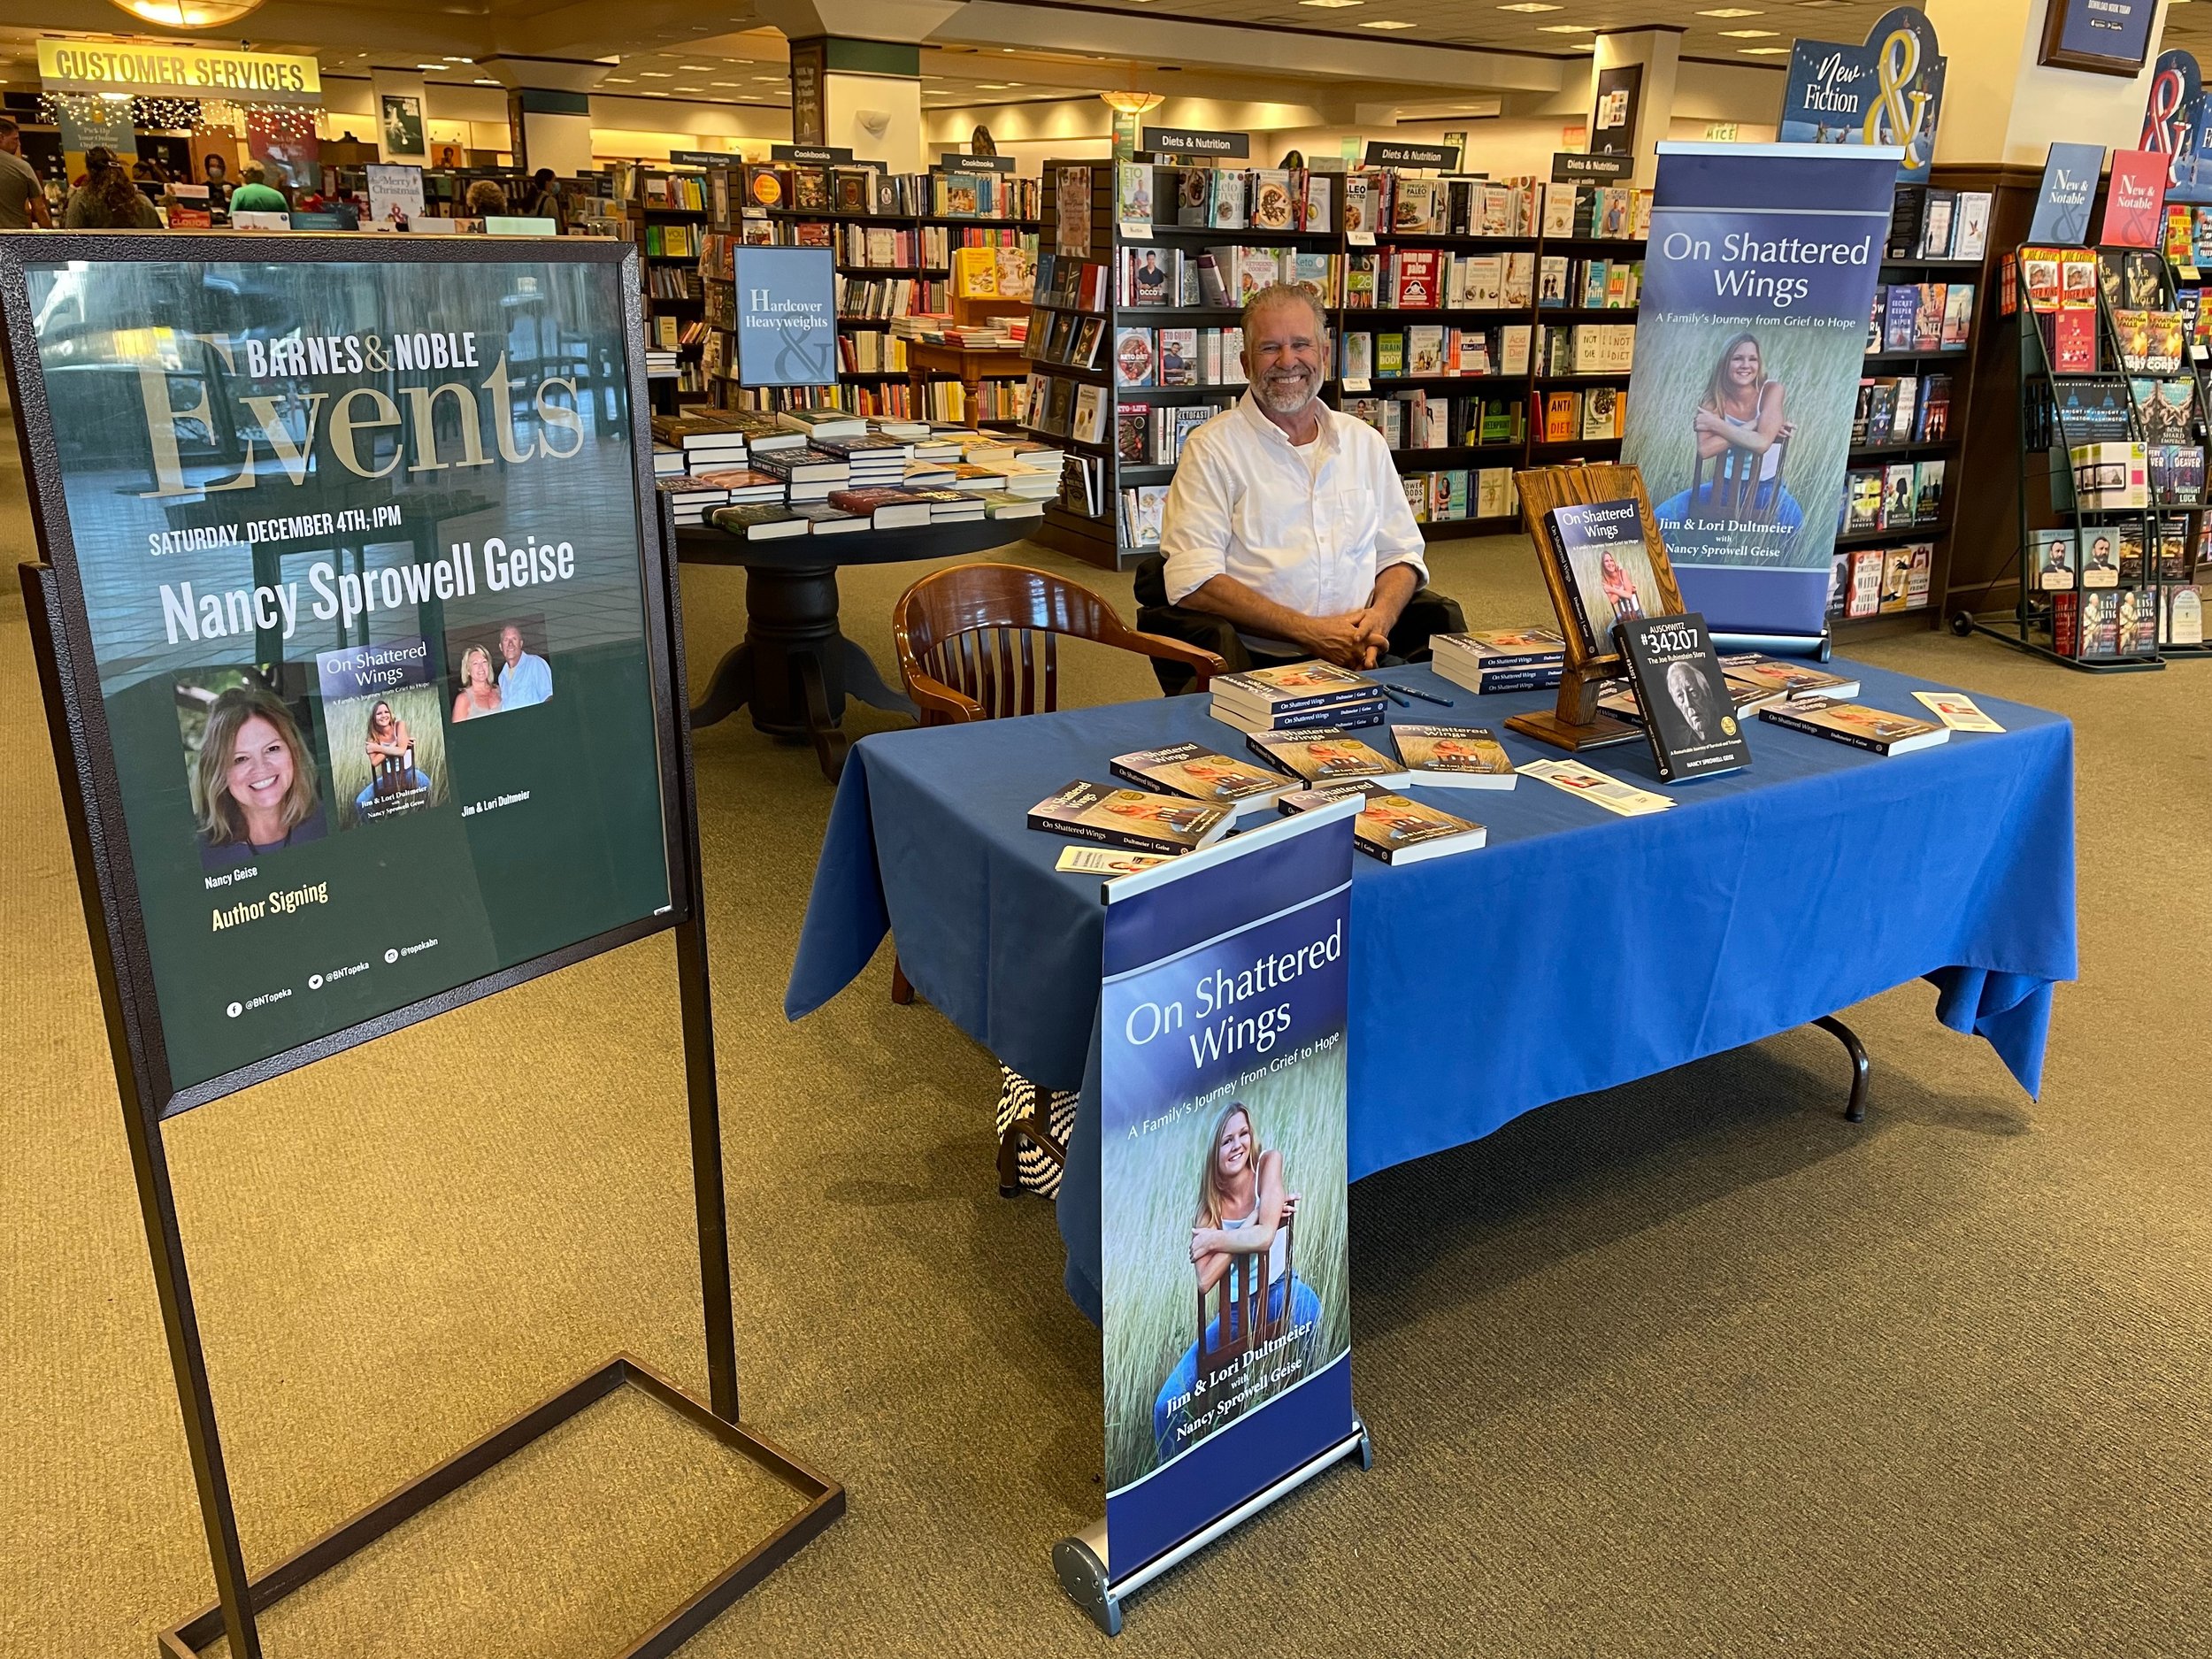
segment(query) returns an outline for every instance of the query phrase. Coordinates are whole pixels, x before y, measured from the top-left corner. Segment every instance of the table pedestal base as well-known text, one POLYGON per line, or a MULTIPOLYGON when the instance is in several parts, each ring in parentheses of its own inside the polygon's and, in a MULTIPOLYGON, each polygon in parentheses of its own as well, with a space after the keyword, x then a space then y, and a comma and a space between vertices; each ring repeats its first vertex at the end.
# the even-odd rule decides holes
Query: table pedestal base
POLYGON ((841 634, 835 567, 752 567, 747 569, 748 634, 718 664, 704 696, 689 712, 694 729, 718 722, 748 705, 757 729, 780 739, 811 742, 825 776, 834 780, 841 771, 847 743, 839 726, 848 695, 884 710, 918 716, 913 703, 885 683, 868 654, 841 634))

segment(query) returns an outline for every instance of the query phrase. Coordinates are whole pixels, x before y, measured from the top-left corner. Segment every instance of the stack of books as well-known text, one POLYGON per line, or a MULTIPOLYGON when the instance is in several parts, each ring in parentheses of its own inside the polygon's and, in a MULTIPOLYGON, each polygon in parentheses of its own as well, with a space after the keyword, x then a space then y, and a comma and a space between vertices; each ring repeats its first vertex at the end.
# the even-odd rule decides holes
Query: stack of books
POLYGON ((1317 660, 1217 677, 1210 683, 1212 716, 1248 733, 1301 731, 1325 728, 1354 729, 1383 723, 1386 701, 1380 686, 1350 671, 1317 660))
POLYGON ((1564 663, 1564 642, 1560 635, 1548 630, 1531 628, 1481 630, 1432 636, 1432 667, 1440 676, 1478 694, 1545 689, 1557 687, 1564 663))

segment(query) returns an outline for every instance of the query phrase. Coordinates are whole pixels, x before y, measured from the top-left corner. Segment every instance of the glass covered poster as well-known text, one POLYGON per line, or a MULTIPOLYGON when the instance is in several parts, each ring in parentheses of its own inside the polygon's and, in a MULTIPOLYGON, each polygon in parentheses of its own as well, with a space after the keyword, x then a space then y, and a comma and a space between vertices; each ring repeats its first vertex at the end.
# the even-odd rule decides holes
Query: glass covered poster
POLYGON ((174 258, 237 244, 200 238, 147 257, 34 258, 23 252, 15 370, 19 396, 43 396, 52 449, 33 465, 48 557, 81 603, 171 1089, 182 1091, 671 910, 667 826, 620 262, 521 245, 441 257, 174 258))

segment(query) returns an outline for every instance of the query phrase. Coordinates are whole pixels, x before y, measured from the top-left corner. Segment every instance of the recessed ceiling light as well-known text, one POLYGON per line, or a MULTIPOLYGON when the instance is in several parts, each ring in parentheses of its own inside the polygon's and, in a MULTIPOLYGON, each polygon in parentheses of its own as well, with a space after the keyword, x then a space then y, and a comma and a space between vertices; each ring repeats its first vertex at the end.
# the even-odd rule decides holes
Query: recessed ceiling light
POLYGON ((1753 47, 1738 49, 1740 55, 1787 55, 1792 49, 1781 47, 1753 47))
POLYGON ((716 88, 732 88, 741 87, 742 83, 732 81, 718 81, 710 83, 716 88))
MULTIPOLYGON (((1377 19, 1363 22, 1358 26, 1363 28, 1379 30, 1397 30, 1416 27, 1414 23, 1400 20, 1377 19)), ((1559 9, 1555 7, 1545 7, 1540 9, 1559 9)))
POLYGON ((1569 50, 1572 52, 1594 54, 1594 42, 1586 42, 1574 43, 1570 46, 1569 50))
POLYGON ((1777 31, 1755 28, 1740 28, 1719 31, 1721 35, 1727 38, 1749 39, 1773 38, 1778 35, 1777 31))
POLYGON ((686 71, 711 74, 714 71, 714 67, 710 65, 681 65, 680 68, 686 71))
POLYGON ((628 77, 615 77, 610 76, 604 78, 604 84, 634 84, 633 79, 628 77))
POLYGON ((1302 5, 1319 8, 1333 9, 1352 6, 1363 4, 1365 0, 1298 0, 1302 5))
POLYGON ((485 77, 478 77, 473 80, 472 84, 489 86, 496 86, 502 84, 495 79, 485 77))
POLYGON ((440 72, 445 70, 447 65, 442 63, 422 63, 416 65, 418 71, 429 72, 440 72))
POLYGON ((1571 34, 1595 33, 1594 26, 1569 24, 1537 26, 1540 32, 1571 34))
POLYGON ((449 63, 473 64, 473 59, 467 57, 459 57, 449 55, 445 55, 444 61, 449 63))
POLYGON ((1564 9, 1561 4, 1540 3, 1540 0, 1517 0, 1517 3, 1501 5, 1496 9, 1509 12, 1530 13, 1550 12, 1564 9))
POLYGON ((752 77, 756 82, 780 82, 788 80, 787 76, 764 76, 752 77))
POLYGON ((641 75, 647 78, 672 79, 674 75, 670 72, 640 71, 641 75))
POLYGON ((1737 18, 1763 14, 1760 9, 1745 8, 1730 6, 1700 11, 1696 14, 1700 16, 1719 19, 1737 18))
POLYGON ((664 91, 655 89, 646 89, 642 94, 642 96, 658 98, 668 98, 671 95, 664 91))

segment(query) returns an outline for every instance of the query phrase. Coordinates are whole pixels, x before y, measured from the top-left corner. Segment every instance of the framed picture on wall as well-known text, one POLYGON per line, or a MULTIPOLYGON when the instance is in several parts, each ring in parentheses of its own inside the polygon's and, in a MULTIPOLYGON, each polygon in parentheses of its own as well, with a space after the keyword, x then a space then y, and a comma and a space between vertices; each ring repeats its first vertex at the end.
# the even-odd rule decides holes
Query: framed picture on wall
POLYGON ((2039 58, 2041 65, 2131 78, 2139 74, 2146 62, 2157 0, 2050 0, 2039 58))

